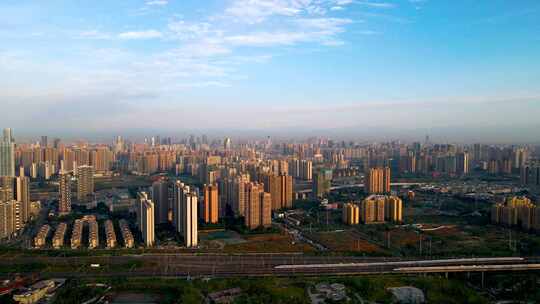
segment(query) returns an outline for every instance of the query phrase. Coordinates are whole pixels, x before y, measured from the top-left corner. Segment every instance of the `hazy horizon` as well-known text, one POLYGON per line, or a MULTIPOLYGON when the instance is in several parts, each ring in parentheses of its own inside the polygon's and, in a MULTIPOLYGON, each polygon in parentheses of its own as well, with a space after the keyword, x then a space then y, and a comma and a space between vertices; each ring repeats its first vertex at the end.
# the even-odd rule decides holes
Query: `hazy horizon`
POLYGON ((121 134, 170 135, 206 131, 231 136, 267 135, 299 137, 317 135, 341 138, 392 139, 422 139, 428 133, 434 140, 456 142, 537 143, 540 111, 540 1, 478 1, 388 0, 384 1, 330 0, 126 1, 27 1, 3 1, 0 5, 0 104, 3 108, 2 127, 12 127, 23 139, 42 135, 104 138, 121 134))

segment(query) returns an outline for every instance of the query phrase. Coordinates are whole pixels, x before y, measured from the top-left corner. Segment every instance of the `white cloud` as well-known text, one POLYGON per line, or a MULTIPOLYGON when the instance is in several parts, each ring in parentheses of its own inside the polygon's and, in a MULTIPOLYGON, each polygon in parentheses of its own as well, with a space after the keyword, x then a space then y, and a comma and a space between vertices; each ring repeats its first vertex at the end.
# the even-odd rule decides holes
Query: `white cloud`
POLYGON ((168 27, 174 37, 183 40, 195 39, 207 36, 211 34, 219 34, 221 31, 214 30, 212 24, 207 22, 202 22, 190 23, 183 20, 178 20, 169 22, 168 27))
POLYGON ((126 40, 130 40, 149 39, 160 38, 164 35, 160 32, 155 30, 148 30, 144 31, 133 31, 125 32, 118 34, 118 38, 126 40))
POLYGON ((310 3, 311 1, 270 0, 235 0, 232 5, 225 10, 225 13, 230 16, 235 17, 237 21, 249 23, 253 24, 262 22, 267 18, 273 15, 288 16, 293 16, 301 13, 303 8, 307 7, 306 3, 310 3))
POLYGON ((286 45, 290 45, 298 43, 298 42, 307 41, 309 36, 305 33, 297 32, 258 32, 250 34, 236 35, 226 37, 225 41, 230 43, 234 45, 245 46, 263 46, 286 45))
POLYGON ((149 6, 164 6, 168 4, 168 0, 150 0, 152 1, 147 1, 145 4, 149 6))
POLYGON ((386 2, 382 2, 364 1, 360 1, 356 3, 358 3, 362 5, 374 8, 382 8, 384 9, 393 8, 396 6, 392 3, 386 2))
POLYGON ((112 37, 110 34, 101 32, 97 30, 91 30, 87 31, 84 31, 78 34, 79 38, 90 39, 104 40, 108 39, 112 39, 112 37))

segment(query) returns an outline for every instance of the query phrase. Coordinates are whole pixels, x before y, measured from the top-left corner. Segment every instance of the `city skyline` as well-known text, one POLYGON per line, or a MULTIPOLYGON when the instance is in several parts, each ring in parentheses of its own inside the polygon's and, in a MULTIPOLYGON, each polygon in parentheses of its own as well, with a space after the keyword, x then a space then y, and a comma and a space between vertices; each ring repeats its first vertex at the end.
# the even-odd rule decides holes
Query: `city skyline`
POLYGON ((540 3, 526 0, 518 5, 506 1, 441 3, 434 1, 404 0, 370 1, 348 0, 294 1, 290 0, 170 1, 161 0, 108 3, 53 1, 45 5, 34 1, 4 1, 0 6, 0 38, 4 42, 0 50, 0 103, 9 114, 3 118, 4 127, 13 127, 22 135, 37 135, 34 130, 65 136, 84 133, 88 136, 102 137, 148 130, 170 134, 182 129, 248 133, 264 132, 274 136, 285 134, 304 136, 314 133, 391 138, 432 136, 443 141, 478 141, 483 138, 499 142, 538 142, 534 129, 538 127, 540 63, 535 59, 540 50, 538 27, 540 3))

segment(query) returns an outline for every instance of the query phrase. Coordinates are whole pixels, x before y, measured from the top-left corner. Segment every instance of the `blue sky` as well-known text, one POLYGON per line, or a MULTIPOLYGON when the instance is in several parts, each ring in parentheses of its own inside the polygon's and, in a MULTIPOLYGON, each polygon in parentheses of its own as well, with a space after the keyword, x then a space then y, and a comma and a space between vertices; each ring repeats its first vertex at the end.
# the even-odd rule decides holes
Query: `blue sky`
POLYGON ((0 5, 0 103, 10 114, 2 118, 4 125, 24 130, 60 130, 64 129, 102 131, 152 128, 156 130, 201 129, 281 128, 314 129, 355 128, 418 129, 463 127, 480 128, 538 125, 540 114, 540 1, 464 0, 445 1, 437 0, 246 0, 192 1, 181 0, 47 1, 1 0, 0 5))

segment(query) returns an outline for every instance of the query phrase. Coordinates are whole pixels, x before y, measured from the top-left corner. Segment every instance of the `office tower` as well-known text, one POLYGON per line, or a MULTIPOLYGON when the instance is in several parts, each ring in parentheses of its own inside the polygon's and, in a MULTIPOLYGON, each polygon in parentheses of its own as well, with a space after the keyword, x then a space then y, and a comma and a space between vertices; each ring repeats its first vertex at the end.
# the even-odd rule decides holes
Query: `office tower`
POLYGON ((4 129, 4 135, 3 139, 0 143, 0 176, 10 176, 15 177, 15 146, 13 138, 11 129, 4 129))
POLYGON ((292 208, 293 196, 293 181, 292 176, 284 175, 270 175, 272 174, 263 176, 263 180, 265 191, 270 193, 272 198, 272 210, 278 210, 288 208, 292 208))
POLYGON ((189 187, 178 181, 175 185, 175 190, 174 215, 174 224, 178 232, 184 237, 184 245, 187 247, 196 247, 198 244, 198 211, 197 207, 198 201, 197 196, 189 187))
POLYGON ((312 172, 312 161, 308 160, 302 160, 300 164, 300 178, 303 180, 312 180, 313 173, 312 172))
POLYGON ((167 180, 158 180, 152 184, 152 200, 155 206, 155 223, 157 224, 168 223, 169 203, 169 186, 167 180))
POLYGON ((79 166, 77 169, 77 200, 80 202, 87 202, 91 201, 94 193, 94 168, 91 166, 79 166))
POLYGON ((204 193, 203 210, 203 219, 205 223, 214 223, 212 224, 218 223, 219 217, 219 204, 218 185, 207 185, 205 184, 203 189, 204 193))
POLYGON ((62 173, 59 178, 59 208, 58 210, 60 215, 70 214, 71 210, 71 178, 70 174, 66 173, 62 173))
POLYGON ((149 247, 154 245, 155 238, 154 221, 155 217, 154 212, 154 204, 149 198, 148 194, 144 192, 140 192, 138 195, 137 222, 138 227, 141 232, 142 236, 145 246, 149 247))
POLYGON ((314 197, 318 198, 322 198, 323 197, 330 192, 331 184, 331 177, 329 180, 326 170, 318 170, 313 176, 312 185, 313 193, 314 197))
POLYGON ((342 216, 343 223, 344 223, 348 225, 354 225, 359 224, 360 218, 360 208, 358 205, 351 203, 347 203, 343 205, 342 216))
POLYGON ((46 136, 41 136, 41 139, 40 146, 46 148, 48 145, 48 137, 46 136))
POLYGON ((389 166, 384 168, 373 168, 369 169, 366 175, 365 182, 365 187, 366 193, 373 194, 379 194, 390 193, 390 170, 389 166))
POLYGON ((16 195, 15 199, 21 203, 21 214, 22 222, 25 223, 29 220, 30 199, 30 192, 29 187, 30 181, 28 177, 22 176, 16 177, 16 195))
POLYGON ((22 226, 20 215, 20 203, 14 200, 8 201, 0 201, 0 239, 9 237, 23 227, 22 226))

